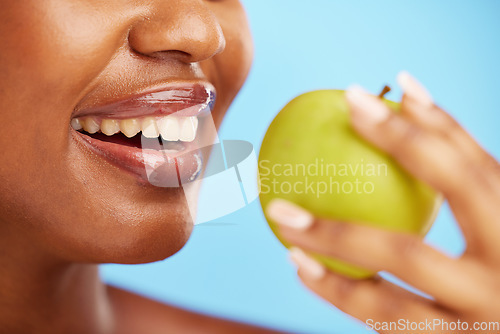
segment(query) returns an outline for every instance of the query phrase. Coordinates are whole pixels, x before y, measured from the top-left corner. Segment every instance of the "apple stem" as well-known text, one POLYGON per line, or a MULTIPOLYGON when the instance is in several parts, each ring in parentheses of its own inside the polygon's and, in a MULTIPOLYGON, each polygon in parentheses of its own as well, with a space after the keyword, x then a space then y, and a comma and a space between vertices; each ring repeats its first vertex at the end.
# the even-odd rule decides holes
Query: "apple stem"
POLYGON ((387 85, 385 85, 381 92, 378 96, 378 97, 382 99, 383 97, 384 99, 385 95, 391 91, 391 88, 387 85))

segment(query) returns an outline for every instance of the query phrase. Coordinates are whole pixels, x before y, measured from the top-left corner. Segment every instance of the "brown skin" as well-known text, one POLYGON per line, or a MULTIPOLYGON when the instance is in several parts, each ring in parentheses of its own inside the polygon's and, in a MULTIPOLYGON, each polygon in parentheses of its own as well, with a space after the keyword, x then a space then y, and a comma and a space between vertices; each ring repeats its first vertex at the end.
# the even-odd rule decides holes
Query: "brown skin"
POLYGON ((207 80, 216 87, 218 94, 213 119, 219 125, 227 109, 246 78, 252 60, 252 45, 244 12, 238 0, 211 1, 193 0, 24 0, 2 0, 0 15, 0 144, 3 149, 0 170, 0 241, 3 251, 0 256, 0 331, 11 333, 135 333, 198 332, 214 332, 257 331, 250 327, 205 317, 166 306, 102 284, 98 277, 96 263, 142 263, 164 259, 175 253, 185 244, 192 230, 192 223, 182 190, 160 188, 138 183, 135 178, 79 146, 70 134, 70 119, 74 110, 129 95, 157 84, 185 80, 207 80))
MULTIPOLYGON (((218 126, 246 77, 251 63, 252 47, 244 13, 237 0, 206 1, 200 0, 2 0, 0 15, 0 143, 3 149, 0 167, 0 243, 4 251, 0 255, 0 332, 5 333, 94 333, 98 334, 173 333, 252 333, 269 331, 180 310, 103 284, 98 277, 97 262, 141 263, 164 259, 177 252, 186 242, 193 228, 183 190, 150 187, 79 146, 71 135, 70 122, 73 111, 129 95, 157 84, 180 80, 208 80, 217 88, 218 98, 213 115, 218 126)), ((408 170, 444 193, 455 213, 468 242, 467 252, 458 259, 452 259, 409 236, 317 219, 306 232, 282 227, 282 236, 305 250, 334 256, 374 270, 387 270, 433 296, 435 300, 428 300, 395 287, 380 279, 356 281, 327 272, 319 279, 299 263, 299 275, 308 287, 344 311, 362 320, 393 321, 401 318, 419 322, 428 317, 449 320, 490 321, 498 319, 500 233, 498 201, 500 197, 500 174, 498 164, 461 127, 439 108, 422 104, 405 94, 402 114, 392 116, 380 124, 367 123, 360 106, 352 105, 352 119, 355 129, 369 141, 391 154, 408 170)))
MULTIPOLYGON (((375 97, 367 95, 373 108, 383 108, 389 116, 376 122, 367 117, 368 109, 350 100, 352 124, 357 132, 364 138, 391 155, 408 171, 429 184, 444 195, 461 228, 467 243, 467 249, 459 258, 453 258, 426 244, 418 237, 401 233, 395 233, 361 225, 315 218, 307 228, 300 230, 288 227, 282 217, 276 217, 282 236, 305 252, 316 253, 341 259, 372 270, 389 272, 431 296, 432 300, 409 292, 379 277, 363 280, 354 280, 327 270, 306 255, 309 261, 298 261, 298 275, 307 287, 343 311, 365 322, 370 319, 374 322, 397 322, 400 318, 416 323, 443 319, 448 323, 460 321, 468 324, 468 330, 442 331, 440 326, 434 328, 435 333, 498 333, 500 314, 500 211, 500 164, 479 145, 450 115, 433 103, 426 103, 405 91, 400 114, 391 113, 383 103, 375 97), (473 327, 476 322, 486 326, 492 321, 490 329, 482 331, 473 327)), ((381 328, 380 333, 402 333, 381 328)), ((429 330, 418 330, 413 333, 429 333, 429 330)))

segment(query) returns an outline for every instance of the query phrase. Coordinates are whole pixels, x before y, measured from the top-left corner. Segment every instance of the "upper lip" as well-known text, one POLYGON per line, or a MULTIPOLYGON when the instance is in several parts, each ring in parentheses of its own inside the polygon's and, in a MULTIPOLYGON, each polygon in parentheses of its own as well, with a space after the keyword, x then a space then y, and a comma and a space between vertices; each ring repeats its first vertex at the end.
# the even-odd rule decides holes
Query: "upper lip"
POLYGON ((215 101, 216 92, 214 86, 206 81, 191 83, 170 83, 145 90, 127 97, 110 101, 86 108, 76 108, 71 118, 90 117, 121 119, 134 118, 148 116, 162 116, 174 114, 181 116, 197 116, 202 113, 211 112, 215 101))

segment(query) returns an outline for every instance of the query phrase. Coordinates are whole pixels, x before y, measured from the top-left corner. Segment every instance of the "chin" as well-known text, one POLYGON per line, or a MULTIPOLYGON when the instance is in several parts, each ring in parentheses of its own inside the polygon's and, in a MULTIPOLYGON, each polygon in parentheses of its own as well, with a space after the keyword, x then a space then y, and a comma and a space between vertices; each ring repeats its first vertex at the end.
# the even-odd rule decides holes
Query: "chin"
MULTIPOLYGON (((197 211, 195 207, 199 193, 199 185, 195 187, 186 186, 182 191, 179 187, 173 192, 177 194, 174 201, 172 197, 166 202, 162 202, 160 211, 156 202, 142 204, 142 210, 137 210, 135 215, 131 212, 126 215, 128 219, 124 220, 122 215, 116 222, 113 242, 107 246, 106 252, 101 252, 99 263, 141 264, 163 260, 173 255, 183 248, 191 236, 195 219, 191 213, 197 211), (105 253, 107 258, 102 258, 105 253)), ((155 189, 161 191, 165 189, 155 189)))
POLYGON ((184 220, 170 221, 163 223, 161 227, 153 229, 141 229, 137 234, 133 228, 132 231, 127 231, 114 240, 112 244, 107 245, 107 249, 98 254, 97 263, 139 264, 160 261, 165 259, 173 255, 182 249, 187 242, 193 229, 193 224, 189 216, 184 220))
POLYGON ((140 201, 135 198, 126 202, 116 203, 112 206, 106 205, 97 206, 102 203, 88 203, 94 205, 93 214, 89 214, 83 219, 79 217, 67 224, 52 223, 41 238, 50 252, 65 262, 138 264, 163 260, 178 252, 187 242, 195 225, 188 206, 188 202, 182 190, 173 191, 159 188, 150 188, 157 196, 147 196, 148 200, 140 201), (158 196, 163 192, 163 196, 158 196))

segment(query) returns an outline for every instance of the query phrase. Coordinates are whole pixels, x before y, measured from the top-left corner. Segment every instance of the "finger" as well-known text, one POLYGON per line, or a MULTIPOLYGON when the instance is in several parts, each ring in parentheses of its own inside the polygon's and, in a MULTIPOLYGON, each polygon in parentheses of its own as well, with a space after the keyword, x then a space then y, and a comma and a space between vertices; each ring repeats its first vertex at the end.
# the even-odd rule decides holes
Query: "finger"
POLYGON ((468 253, 481 256, 489 256, 492 261, 498 261, 500 257, 500 246, 495 237, 500 231, 500 221, 492 219, 491 208, 498 212, 495 202, 500 195, 500 164, 478 144, 462 126, 446 112, 434 104, 431 96, 425 88, 419 82, 406 72, 398 74, 398 81, 404 92, 401 107, 402 114, 416 123, 423 128, 428 129, 446 139, 455 147, 459 147, 464 157, 476 165, 478 171, 487 176, 491 176, 491 189, 498 195, 485 198, 480 198, 479 203, 473 203, 462 198, 449 198, 449 203, 459 224, 463 227, 469 243, 468 253), (469 232, 471 225, 466 223, 470 220, 484 221, 484 224, 475 224, 477 230, 482 226, 482 232, 475 235, 469 232))
POLYGON ((362 136, 377 146, 391 154, 400 163, 413 174, 427 182, 446 195, 455 195, 457 189, 462 189, 464 178, 470 179, 470 175, 474 175, 474 183, 483 190, 489 187, 479 173, 471 173, 472 166, 469 161, 464 160, 460 151, 443 138, 405 117, 392 112, 381 100, 367 93, 360 88, 355 87, 348 90, 346 96, 351 106, 353 126, 362 136))
MULTIPOLYGON (((467 219, 460 222, 467 239, 475 239, 476 245, 483 236, 493 242, 491 238, 492 230, 496 233, 500 233, 500 224, 492 225, 500 214, 500 208, 495 204, 498 193, 490 173, 485 172, 468 158, 461 150, 446 138, 425 128, 402 115, 391 112, 389 108, 377 98, 358 88, 354 88, 349 90, 346 96, 351 106, 353 126, 361 136, 392 155, 401 165, 411 173, 444 194, 449 201, 463 207, 466 212, 467 219), (477 231, 481 236, 474 235, 477 231)), ((498 244, 493 249, 498 250, 498 244)))
MULTIPOLYGON (((344 312, 349 314, 364 322, 367 326, 372 327, 380 333, 401 332, 411 332, 403 328, 393 328, 393 330, 383 330, 379 325, 383 322, 397 322, 403 319, 414 322, 427 321, 432 322, 436 319, 451 318, 451 313, 436 307, 431 300, 415 295, 380 278, 367 280, 353 280, 328 271, 311 257, 298 248, 291 248, 290 253, 291 260, 298 266, 298 274, 303 283, 314 292, 344 312)), ((421 332, 427 328, 421 328, 417 333, 421 332)))
POLYGON ((401 104, 401 113, 423 127, 440 134, 452 142, 456 147, 461 147, 463 152, 468 156, 471 161, 475 161, 479 166, 491 171, 496 176, 500 179, 500 165, 496 159, 486 152, 472 136, 449 114, 434 104, 432 97, 425 87, 421 84, 407 72, 402 72, 398 74, 397 80, 404 92, 401 104))
POLYGON ((458 259, 452 259, 433 248, 423 243, 421 239, 411 235, 391 232, 361 225, 341 223, 318 219, 312 219, 310 214, 301 208, 283 200, 274 200, 268 205, 267 215, 280 226, 279 232, 282 237, 290 243, 313 253, 335 258, 375 271, 388 271, 420 290, 434 297, 438 303, 455 310, 468 311, 479 307, 484 299, 481 288, 477 288, 479 282, 484 281, 482 276, 458 259))

